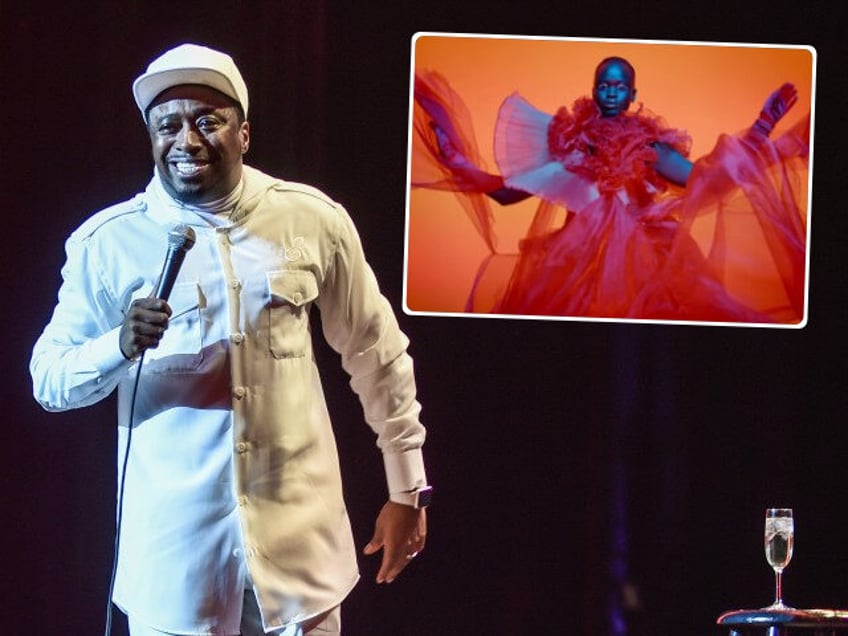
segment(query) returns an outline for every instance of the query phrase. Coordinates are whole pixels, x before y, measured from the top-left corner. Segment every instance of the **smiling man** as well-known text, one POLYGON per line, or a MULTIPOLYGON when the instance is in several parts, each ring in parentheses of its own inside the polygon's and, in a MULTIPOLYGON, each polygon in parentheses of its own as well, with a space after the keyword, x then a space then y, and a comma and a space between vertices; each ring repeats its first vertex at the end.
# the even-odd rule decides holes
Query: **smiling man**
POLYGON ((312 350, 309 311, 317 306, 326 340, 339 353, 382 452, 389 494, 364 553, 383 552, 377 583, 391 582, 424 547, 429 493, 421 450, 425 437, 406 340, 364 257, 354 225, 344 208, 314 188, 273 178, 242 163, 250 141, 248 91, 229 55, 189 43, 163 53, 134 83, 133 92, 150 136, 155 172, 146 189, 129 200, 96 213, 70 236, 58 305, 33 350, 30 366, 36 399, 49 411, 89 406, 118 389, 119 552, 112 600, 127 613, 132 636, 172 634, 340 634, 340 604, 359 578, 355 548, 343 497, 338 454, 312 350), (170 233, 175 226, 191 228, 194 240, 168 298, 155 298, 170 233))

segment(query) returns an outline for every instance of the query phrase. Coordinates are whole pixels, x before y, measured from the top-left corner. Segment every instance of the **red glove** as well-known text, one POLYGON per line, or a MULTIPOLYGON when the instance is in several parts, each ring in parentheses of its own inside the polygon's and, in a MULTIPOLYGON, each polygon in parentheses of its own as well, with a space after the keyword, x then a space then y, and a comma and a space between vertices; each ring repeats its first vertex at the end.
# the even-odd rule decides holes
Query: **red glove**
POLYGON ((785 83, 767 98, 758 118, 752 128, 767 138, 776 124, 789 110, 796 102, 798 98, 797 89, 792 83, 785 83))
POLYGON ((472 163, 455 145, 450 136, 438 125, 432 122, 431 126, 434 132, 435 137, 442 164, 451 171, 454 181, 460 191, 468 191, 488 193, 504 187, 502 177, 488 173, 472 163))
POLYGON ((434 132, 440 155, 444 159, 446 164, 450 167, 461 166, 465 166, 469 164, 468 160, 455 146, 452 139, 441 127, 434 123, 430 124, 434 132))

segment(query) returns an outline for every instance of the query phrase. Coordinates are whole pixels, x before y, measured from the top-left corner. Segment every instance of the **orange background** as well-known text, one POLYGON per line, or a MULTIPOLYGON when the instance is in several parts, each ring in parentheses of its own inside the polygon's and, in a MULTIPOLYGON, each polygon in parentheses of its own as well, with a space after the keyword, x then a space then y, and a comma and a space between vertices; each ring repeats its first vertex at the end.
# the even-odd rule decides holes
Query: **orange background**
MULTIPOLYGON (((687 130, 693 139, 691 160, 710 151, 720 133, 735 133, 751 125, 766 97, 786 80, 797 86, 800 100, 779 125, 777 134, 811 111, 815 55, 810 48, 697 43, 647 42, 418 34, 413 40, 412 70, 432 70, 441 73, 465 102, 472 116, 476 139, 487 170, 497 172, 493 156, 493 132, 498 109, 504 98, 516 90, 535 107, 550 113, 591 92, 594 68, 602 58, 613 55, 627 58, 636 68, 637 102, 664 118, 669 126, 687 130)), ((461 313, 478 267, 489 252, 452 192, 410 189, 407 200, 406 251, 404 309, 409 313, 461 313)), ((519 204, 503 207, 492 202, 499 253, 516 252, 517 241, 524 235, 538 202, 533 198, 519 204)))

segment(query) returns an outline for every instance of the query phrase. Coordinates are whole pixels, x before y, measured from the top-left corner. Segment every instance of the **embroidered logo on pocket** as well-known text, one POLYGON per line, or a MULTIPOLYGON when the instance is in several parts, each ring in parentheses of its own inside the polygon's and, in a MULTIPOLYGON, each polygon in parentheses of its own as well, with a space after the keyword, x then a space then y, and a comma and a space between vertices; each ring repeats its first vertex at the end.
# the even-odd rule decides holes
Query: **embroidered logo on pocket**
POLYGON ((300 236, 295 237, 291 246, 285 248, 284 254, 287 261, 292 262, 299 260, 303 257, 303 249, 305 242, 304 238, 300 236))

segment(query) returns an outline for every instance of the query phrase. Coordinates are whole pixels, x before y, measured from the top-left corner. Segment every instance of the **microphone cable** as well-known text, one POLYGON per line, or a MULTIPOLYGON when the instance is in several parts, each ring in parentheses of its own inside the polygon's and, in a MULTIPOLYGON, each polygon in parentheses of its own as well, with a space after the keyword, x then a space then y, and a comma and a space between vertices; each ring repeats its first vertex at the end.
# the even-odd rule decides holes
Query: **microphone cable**
MULTIPOLYGON (((117 494, 116 513, 116 531, 114 545, 113 560, 108 593, 105 627, 105 636, 111 636, 112 612, 112 597, 116 580, 123 512, 124 492, 135 417, 135 405, 140 377, 146 348, 138 358, 138 363, 132 391, 124 456, 120 471, 120 483, 117 494)), ((174 226, 168 234, 168 250, 156 285, 151 293, 151 297, 157 297, 167 302, 173 285, 186 253, 194 246, 196 239, 195 231, 189 226, 181 223, 174 226)))
POLYGON ((112 618, 112 598, 117 572, 123 511, 124 491, 134 423, 134 415, 136 398, 145 352, 142 353, 138 360, 131 398, 128 422, 127 438, 125 444, 125 450, 120 473, 121 477, 118 491, 116 509, 116 524, 112 564, 109 587, 107 594, 106 605, 105 627, 104 636, 111 636, 112 618))

